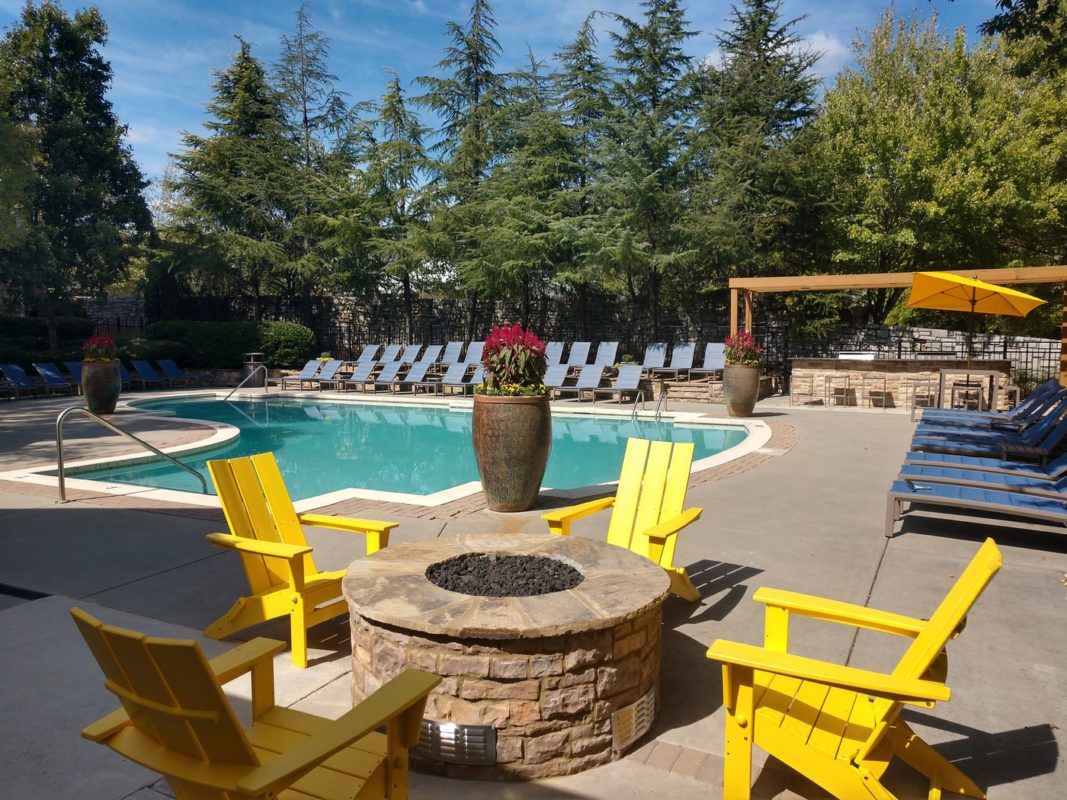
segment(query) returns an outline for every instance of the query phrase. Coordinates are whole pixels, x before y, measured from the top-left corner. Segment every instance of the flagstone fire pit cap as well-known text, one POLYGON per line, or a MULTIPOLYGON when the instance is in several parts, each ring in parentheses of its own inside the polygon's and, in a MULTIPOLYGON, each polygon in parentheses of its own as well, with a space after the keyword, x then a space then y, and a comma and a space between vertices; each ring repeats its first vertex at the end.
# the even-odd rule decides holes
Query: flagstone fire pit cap
POLYGON ((578 630, 594 630, 614 626, 663 602, 669 591, 669 576, 660 566, 628 550, 593 539, 534 534, 468 534, 452 537, 397 544, 350 564, 342 587, 352 612, 376 622, 430 634, 464 638, 508 639, 563 635, 578 630), (584 580, 573 589, 528 597, 485 597, 462 594, 437 587, 425 577, 429 565, 469 552, 545 556, 562 560, 581 570, 584 580))

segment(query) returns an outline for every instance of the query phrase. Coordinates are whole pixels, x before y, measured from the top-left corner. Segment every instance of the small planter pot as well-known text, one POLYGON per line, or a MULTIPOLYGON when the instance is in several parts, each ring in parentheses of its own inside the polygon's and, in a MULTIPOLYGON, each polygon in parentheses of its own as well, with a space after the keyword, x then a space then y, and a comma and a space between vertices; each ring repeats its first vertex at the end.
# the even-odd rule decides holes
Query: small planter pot
POLYGON ((756 365, 725 365, 723 373, 723 389, 728 416, 737 417, 747 417, 751 415, 759 395, 760 381, 760 367, 756 365))
POLYGON ((507 512, 526 511, 535 504, 551 449, 551 413, 548 396, 524 397, 486 396, 476 394, 474 398, 472 437, 477 466, 489 510, 507 512))
POLYGON ((114 412, 121 390, 121 382, 117 361, 110 362, 85 362, 82 367, 81 382, 82 391, 88 410, 95 414, 106 415, 114 412))

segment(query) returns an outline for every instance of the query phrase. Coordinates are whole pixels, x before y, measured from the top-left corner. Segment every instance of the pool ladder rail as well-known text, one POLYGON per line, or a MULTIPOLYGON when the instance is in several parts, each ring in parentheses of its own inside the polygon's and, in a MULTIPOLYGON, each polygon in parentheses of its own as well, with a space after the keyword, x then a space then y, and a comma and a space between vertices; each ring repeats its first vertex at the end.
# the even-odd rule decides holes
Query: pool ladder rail
POLYGON ((61 502, 67 502, 65 482, 63 439, 63 425, 68 416, 76 412, 88 417, 113 432, 129 439, 193 475, 200 481, 202 494, 208 494, 205 478, 198 472, 140 438, 106 420, 82 406, 71 406, 61 411, 57 417, 56 424, 56 441, 59 497, 61 502))
POLYGON ((262 370, 264 374, 264 392, 269 392, 269 376, 267 372, 267 368, 265 364, 261 364, 256 367, 237 384, 222 400, 227 401, 236 391, 242 387, 262 370))

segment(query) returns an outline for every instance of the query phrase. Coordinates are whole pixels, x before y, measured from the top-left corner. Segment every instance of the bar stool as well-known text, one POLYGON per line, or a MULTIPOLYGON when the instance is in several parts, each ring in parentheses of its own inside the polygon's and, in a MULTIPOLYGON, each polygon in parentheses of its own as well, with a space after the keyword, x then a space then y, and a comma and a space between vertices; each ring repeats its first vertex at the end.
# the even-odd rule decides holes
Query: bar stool
POLYGON ((789 386, 790 390, 789 397, 789 401, 790 405, 794 405, 799 399, 806 398, 803 403, 814 403, 816 399, 814 379, 815 375, 807 375, 805 376, 790 376, 789 386))
POLYGON ((950 395, 950 407, 955 408, 974 410, 982 410, 984 403, 983 396, 985 385, 981 382, 960 381, 952 384, 950 395))
POLYGON ((915 412, 917 408, 934 407, 938 405, 938 380, 928 378, 911 378, 909 382, 909 406, 912 418, 915 419, 915 412))
POLYGON ((844 374, 836 374, 826 375, 824 381, 824 401, 827 406, 838 405, 846 406, 851 405, 852 390, 850 376, 845 372, 844 374))
POLYGON ((876 407, 876 404, 883 409, 888 407, 890 400, 889 394, 887 390, 887 374, 874 374, 868 373, 863 376, 862 383, 862 396, 871 408, 876 407))

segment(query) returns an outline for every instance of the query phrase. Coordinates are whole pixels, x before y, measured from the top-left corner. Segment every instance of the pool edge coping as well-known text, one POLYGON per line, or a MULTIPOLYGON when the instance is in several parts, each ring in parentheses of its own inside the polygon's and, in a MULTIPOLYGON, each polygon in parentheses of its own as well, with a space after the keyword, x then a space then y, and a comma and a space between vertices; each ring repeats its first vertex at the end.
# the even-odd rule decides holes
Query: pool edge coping
MULTIPOLYGON (((656 416, 654 412, 578 406, 573 408, 553 408, 553 416, 576 417, 587 416, 668 420, 674 424, 702 427, 737 427, 746 429, 749 433, 741 442, 714 455, 694 462, 690 471, 691 477, 763 450, 772 437, 773 431, 764 421, 754 418, 708 417, 704 412, 688 411, 665 412, 656 416)), ((68 489, 117 497, 134 496, 170 504, 217 509, 222 508, 216 496, 186 491, 77 478, 70 470, 86 470, 141 463, 159 458, 151 453, 134 453, 78 460, 65 464, 65 483, 68 489)), ((348 501, 368 501, 436 508, 482 492, 480 481, 472 481, 426 495, 420 495, 369 489, 347 488, 294 501, 295 510, 302 513, 348 501)), ((213 449, 238 437, 239 429, 229 424, 184 418, 170 413, 153 413, 140 407, 141 402, 202 397, 213 393, 198 391, 122 402, 122 407, 144 418, 178 421, 212 430, 207 438, 159 449, 168 455, 190 454, 213 449)), ((372 395, 368 397, 319 396, 314 399, 324 402, 370 405, 434 406, 466 411, 473 409, 473 400, 452 396, 439 398, 422 396, 417 400, 372 395)), ((58 477, 55 465, 42 465, 0 472, 0 481, 58 488, 58 477)), ((565 499, 579 499, 603 493, 615 480, 571 489, 542 488, 540 492, 565 499)), ((272 396, 305 401, 313 399, 302 393, 278 392, 272 396)), ((240 399, 263 398, 264 394, 242 393, 240 399)), ((216 391, 213 395, 218 399, 224 392, 216 391)))

